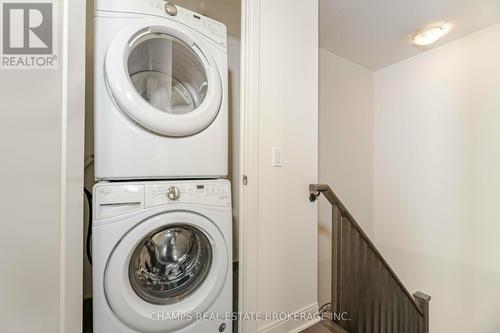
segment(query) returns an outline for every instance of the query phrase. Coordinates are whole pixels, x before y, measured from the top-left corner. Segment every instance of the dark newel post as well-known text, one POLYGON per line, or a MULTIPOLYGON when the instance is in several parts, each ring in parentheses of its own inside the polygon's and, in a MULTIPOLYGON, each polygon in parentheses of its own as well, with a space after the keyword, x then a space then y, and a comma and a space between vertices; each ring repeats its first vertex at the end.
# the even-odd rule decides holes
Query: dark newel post
POLYGON ((413 296, 417 303, 420 309, 423 311, 424 315, 424 333, 429 333, 429 305, 431 298, 432 297, 421 292, 416 292, 413 296))

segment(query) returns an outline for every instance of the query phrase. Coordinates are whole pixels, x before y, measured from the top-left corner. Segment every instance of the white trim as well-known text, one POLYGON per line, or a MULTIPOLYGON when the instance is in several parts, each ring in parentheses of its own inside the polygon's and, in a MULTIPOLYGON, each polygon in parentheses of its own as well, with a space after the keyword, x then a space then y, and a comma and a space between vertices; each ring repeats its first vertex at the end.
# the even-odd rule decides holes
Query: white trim
POLYGON ((301 325, 294 329, 289 331, 288 333, 299 333, 316 324, 320 322, 320 320, 312 320, 314 321, 309 321, 301 325))
MULTIPOLYGON (((319 320, 313 320, 305 322, 297 321, 296 324, 301 324, 295 327, 291 328, 289 326, 295 324, 288 320, 282 320, 276 321, 271 323, 264 326, 257 331, 260 333, 275 333, 280 332, 297 333, 319 322, 319 320)), ((318 303, 314 303, 310 305, 296 311, 293 313, 307 313, 312 314, 317 313, 319 308, 318 303)))
MULTIPOLYGON (((241 113, 240 126, 241 130, 240 175, 248 176, 248 184, 240 187, 240 216, 239 251, 240 255, 239 290, 239 312, 257 312, 258 272, 258 197, 259 181, 258 174, 259 160, 258 139, 259 127, 259 120, 260 58, 260 0, 242 0, 241 58, 241 113)), ((257 332, 257 321, 240 321, 239 333, 252 333, 257 332)))
POLYGON ((85 0, 64 0, 62 14, 62 44, 61 53, 62 73, 61 108, 62 112, 61 135, 61 190, 60 235, 60 312, 59 333, 82 332, 82 296, 83 282, 82 278, 83 258, 83 199, 82 195, 83 187, 84 128, 85 64, 85 0))

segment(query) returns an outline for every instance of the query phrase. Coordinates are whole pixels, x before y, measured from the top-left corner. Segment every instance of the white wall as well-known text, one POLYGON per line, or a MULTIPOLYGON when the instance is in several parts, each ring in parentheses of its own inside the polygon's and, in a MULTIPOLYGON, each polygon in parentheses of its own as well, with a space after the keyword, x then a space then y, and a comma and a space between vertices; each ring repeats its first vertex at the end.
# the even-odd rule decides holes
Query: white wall
POLYGON ((3 156, 0 171, 3 176, 2 182, 0 219, 2 226, 0 237, 0 332, 5 333, 32 332, 42 333, 75 332, 81 327, 81 258, 83 159, 83 122, 84 46, 82 41, 84 35, 83 14, 84 1, 54 1, 58 9, 58 41, 59 68, 55 70, 0 70, 0 107, 2 118, 0 125, 0 150, 3 156))
MULTIPOLYGON (((373 235, 374 228, 373 221, 373 140, 374 76, 373 72, 338 56, 328 51, 321 49, 319 55, 319 181, 330 185, 355 218, 369 235, 373 235)), ((319 266, 318 283, 318 296, 320 305, 330 302, 331 256, 331 205, 322 197, 319 202, 319 227, 318 262, 319 266)))
POLYGON ((431 332, 448 333, 464 333, 469 332, 496 333, 500 331, 500 240, 500 147, 500 23, 375 73, 375 227, 376 241, 411 291, 419 289, 431 295, 431 332))
MULTIPOLYGON (((283 0, 267 1, 261 0, 260 5, 260 69, 258 113, 259 120, 258 169, 259 186, 258 201, 258 241, 258 278, 257 299, 259 312, 281 312, 310 311, 317 309, 317 206, 308 201, 308 184, 317 182, 318 156, 318 1, 309 1, 306 6, 299 0, 283 0), (284 165, 280 168, 272 167, 271 156, 273 146, 281 147, 284 165)), ((258 322, 258 332, 292 332, 301 323, 277 321, 267 322, 258 322)))

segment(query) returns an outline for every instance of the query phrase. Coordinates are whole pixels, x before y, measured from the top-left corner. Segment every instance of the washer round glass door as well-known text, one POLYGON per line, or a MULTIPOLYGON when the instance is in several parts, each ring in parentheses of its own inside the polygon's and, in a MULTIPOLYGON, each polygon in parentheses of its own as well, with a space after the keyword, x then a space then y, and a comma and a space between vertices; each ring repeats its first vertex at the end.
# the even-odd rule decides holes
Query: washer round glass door
POLYGON ((105 65, 106 81, 113 98, 124 113, 139 125, 155 133, 166 136, 188 136, 201 131, 210 125, 219 112, 222 99, 222 84, 216 63, 207 51, 204 43, 183 27, 174 22, 158 19, 147 19, 132 23, 121 30, 112 41, 106 54, 105 65))
POLYGON ((124 324, 137 331, 144 332, 170 332, 191 324, 193 318, 183 318, 176 320, 167 320, 170 316, 185 313, 201 313, 207 310, 222 289, 226 279, 228 267, 228 247, 222 234, 214 223, 202 215, 183 211, 173 211, 146 219, 129 231, 115 247, 108 261, 104 278, 104 288, 107 300, 113 312, 124 324))
POLYGON ((209 240, 202 231, 195 227, 183 224, 164 226, 144 237, 136 248, 132 255, 129 266, 129 277, 132 287, 138 296, 147 302, 162 305, 167 305, 181 301, 196 291, 206 278, 212 262, 212 248, 209 240))

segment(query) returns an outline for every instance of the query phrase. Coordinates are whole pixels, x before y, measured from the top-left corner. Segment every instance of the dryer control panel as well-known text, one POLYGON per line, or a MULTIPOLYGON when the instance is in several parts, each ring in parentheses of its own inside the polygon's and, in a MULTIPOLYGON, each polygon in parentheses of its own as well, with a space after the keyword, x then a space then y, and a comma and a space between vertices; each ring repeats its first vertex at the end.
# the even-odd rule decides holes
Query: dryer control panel
POLYGON ((94 214, 95 219, 107 218, 157 206, 175 204, 190 204, 229 208, 231 207, 231 186, 229 181, 225 180, 193 180, 191 181, 173 181, 151 182, 110 183, 100 183, 95 185, 94 190, 95 205, 94 214))
POLYGON ((152 15, 162 17, 173 20, 199 32, 212 40, 221 46, 227 48, 227 29, 224 24, 215 20, 169 2, 164 0, 147 0, 143 1, 131 0, 127 1, 121 0, 96 0, 96 11, 103 11, 129 13, 147 15, 152 15))
POLYGON ((151 7, 156 15, 164 16, 177 21, 195 29, 205 34, 206 36, 218 41, 218 42, 225 45, 226 35, 227 37, 226 27, 224 24, 210 18, 163 0, 152 0, 150 3, 151 7))

